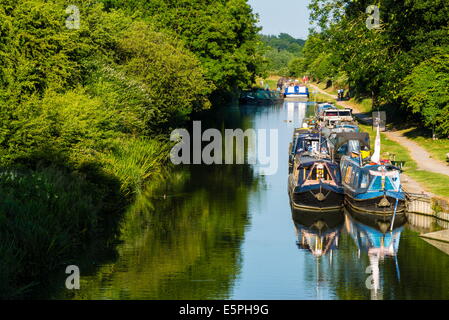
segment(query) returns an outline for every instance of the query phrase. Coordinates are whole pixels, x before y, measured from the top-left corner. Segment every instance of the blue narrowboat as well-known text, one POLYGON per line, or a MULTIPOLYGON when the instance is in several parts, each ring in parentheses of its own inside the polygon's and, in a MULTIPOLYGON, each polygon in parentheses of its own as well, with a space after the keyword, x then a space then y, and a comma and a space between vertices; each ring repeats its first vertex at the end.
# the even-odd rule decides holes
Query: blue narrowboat
POLYGON ((377 218, 381 218, 385 221, 391 219, 397 215, 399 219, 403 218, 406 205, 405 206, 406 199, 405 194, 401 187, 400 178, 400 169, 388 163, 376 163, 372 162, 363 164, 362 157, 352 154, 341 157, 340 166, 342 178, 342 183, 345 189, 345 201, 350 208, 360 214, 377 218))
POLYGON ((338 165, 332 162, 329 155, 326 140, 321 137, 318 133, 308 130, 297 136, 294 136, 294 140, 292 144, 292 151, 290 159, 291 167, 288 181, 290 200, 293 208, 305 211, 324 212, 335 211, 341 209, 344 203, 344 191, 342 186, 340 173, 338 165))

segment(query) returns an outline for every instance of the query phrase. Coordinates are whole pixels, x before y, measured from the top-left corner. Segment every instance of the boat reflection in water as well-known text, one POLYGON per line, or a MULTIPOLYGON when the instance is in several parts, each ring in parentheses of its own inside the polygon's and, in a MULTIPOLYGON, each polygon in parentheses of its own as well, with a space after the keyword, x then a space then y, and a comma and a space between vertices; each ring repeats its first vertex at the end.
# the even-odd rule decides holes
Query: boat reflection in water
POLYGON ((308 272, 310 279, 316 278, 311 284, 314 292, 312 296, 315 299, 323 299, 323 286, 325 293, 329 275, 333 273, 334 265, 333 261, 334 257, 334 251, 339 248, 340 240, 340 234, 344 225, 344 214, 342 209, 334 212, 317 212, 303 211, 292 207, 292 216, 296 232, 296 244, 300 250, 310 254, 313 258, 304 266, 308 272))
POLYGON ((292 209, 292 217, 295 225, 297 238, 297 244, 298 248, 307 250, 311 252, 313 256, 320 257, 330 253, 330 259, 332 259, 333 250, 338 249, 340 233, 342 229, 344 221, 344 214, 342 210, 333 212, 311 212, 292 209))
POLYGON ((347 232, 351 237, 355 243, 358 249, 358 258, 361 259, 361 253, 368 255, 369 265, 366 270, 367 278, 365 283, 367 288, 371 291, 371 299, 375 300, 382 299, 382 280, 380 274, 379 265, 384 263, 385 258, 393 258, 395 263, 397 280, 400 281, 400 273, 397 256, 401 234, 405 220, 394 224, 394 227, 391 231, 391 224, 387 222, 364 220, 364 224, 357 219, 357 215, 353 212, 349 212, 346 216, 345 226, 347 232))

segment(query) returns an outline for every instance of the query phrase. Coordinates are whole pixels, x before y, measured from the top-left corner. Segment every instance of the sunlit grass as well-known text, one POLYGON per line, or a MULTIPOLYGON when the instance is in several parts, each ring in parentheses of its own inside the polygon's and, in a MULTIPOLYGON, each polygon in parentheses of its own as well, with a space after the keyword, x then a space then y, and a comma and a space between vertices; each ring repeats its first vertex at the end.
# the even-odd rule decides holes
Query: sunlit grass
POLYGON ((118 141, 112 151, 104 157, 105 167, 105 171, 110 175, 118 178, 121 185, 121 190, 124 195, 128 196, 134 193, 139 193, 146 180, 161 173, 162 163, 166 160, 169 153, 168 145, 156 140, 142 139, 128 139, 118 141))
POLYGON ((446 162, 446 156, 449 152, 449 139, 443 139, 433 140, 429 132, 425 132, 416 128, 410 128, 403 131, 404 136, 405 136, 409 139, 414 141, 427 150, 432 156, 432 157, 441 161, 446 162))
POLYGON ((319 103, 335 103, 335 99, 332 98, 327 95, 320 93, 313 93, 313 87, 311 90, 309 87, 310 98, 309 96, 309 101, 313 101, 319 103))
POLYGON ((352 98, 351 100, 345 101, 345 104, 348 104, 349 106, 358 110, 362 113, 367 113, 372 111, 372 99, 368 98, 363 98, 359 100, 352 98))

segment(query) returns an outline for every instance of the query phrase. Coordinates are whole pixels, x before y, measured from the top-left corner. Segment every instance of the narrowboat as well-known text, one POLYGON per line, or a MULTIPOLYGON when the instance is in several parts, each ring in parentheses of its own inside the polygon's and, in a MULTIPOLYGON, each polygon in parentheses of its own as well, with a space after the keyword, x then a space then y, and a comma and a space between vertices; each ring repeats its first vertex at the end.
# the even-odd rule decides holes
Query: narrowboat
POLYGON ((321 134, 309 129, 306 131, 298 131, 302 133, 294 137, 293 146, 290 156, 291 167, 288 181, 290 200, 293 208, 305 211, 334 211, 342 208, 344 200, 344 191, 342 186, 340 173, 338 165, 332 162, 327 151, 327 143, 325 139, 322 139, 321 134))
POLYGON ((370 141, 369 134, 365 132, 358 132, 358 127, 347 126, 346 128, 333 128, 331 129, 327 128, 323 128, 322 132, 324 137, 328 140, 329 152, 333 161, 339 163, 342 157, 342 156, 349 155, 353 153, 360 153, 362 149, 370 149, 370 141))
POLYGON ((380 129, 378 125, 374 153, 371 157, 363 157, 364 151, 357 152, 353 152, 349 155, 342 156, 340 163, 342 181, 345 191, 345 202, 354 211, 367 218, 380 219, 387 222, 396 218, 402 219, 405 215, 406 201, 406 196, 401 186, 400 177, 401 170, 387 161, 380 161, 380 154, 381 146, 380 129))
POLYGON ((342 181, 345 191, 345 201, 348 206, 359 214, 367 218, 380 219, 384 221, 390 221, 396 214, 401 219, 403 218, 406 205, 406 197, 401 187, 400 178, 400 169, 388 163, 378 163, 374 162, 364 163, 366 161, 356 154, 351 155, 346 155, 341 158, 340 165, 342 181))
POLYGON ((322 111, 322 115, 321 113, 318 118, 319 120, 323 125, 324 126, 329 127, 333 127, 337 124, 344 122, 350 122, 354 123, 354 119, 352 113, 352 109, 348 108, 344 108, 346 109, 326 109, 322 111))
POLYGON ((240 96, 239 100, 240 104, 257 104, 255 105, 271 104, 282 103, 284 99, 282 92, 267 90, 258 89, 256 90, 251 90, 243 91, 240 96))
POLYGON ((303 98, 308 99, 309 97, 309 91, 307 87, 303 85, 298 85, 291 84, 291 85, 286 87, 284 93, 284 97, 287 98, 303 98))
POLYGON ((341 179, 338 165, 330 161, 330 159, 321 159, 311 156, 297 154, 294 159, 292 172, 289 176, 289 192, 291 204, 293 208, 305 211, 312 211, 317 212, 328 211, 336 211, 342 208, 344 204, 344 190, 341 183, 341 179))

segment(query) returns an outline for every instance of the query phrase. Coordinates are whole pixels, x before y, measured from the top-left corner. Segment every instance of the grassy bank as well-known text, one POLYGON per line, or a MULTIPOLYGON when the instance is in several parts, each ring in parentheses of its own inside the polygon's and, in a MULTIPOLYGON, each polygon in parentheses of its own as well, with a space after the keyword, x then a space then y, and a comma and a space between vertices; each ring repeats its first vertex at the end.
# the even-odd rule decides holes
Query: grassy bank
POLYGON ((254 86, 260 87, 264 87, 267 83, 271 91, 272 90, 276 90, 277 88, 277 83, 281 76, 275 75, 271 75, 265 78, 258 77, 255 82, 254 86), (263 85, 260 84, 263 83, 263 85))
POLYGON ((417 143, 422 147, 426 149, 432 156, 432 157, 441 161, 445 162, 447 161, 446 156, 449 152, 449 139, 441 138, 437 140, 433 140, 431 134, 429 130, 426 131, 419 128, 413 127, 402 131, 404 136, 413 141, 417 143))
POLYGON ((313 88, 309 88, 309 100, 312 101, 320 103, 334 103, 335 101, 334 99, 327 95, 319 92, 314 93, 314 92, 313 88))

